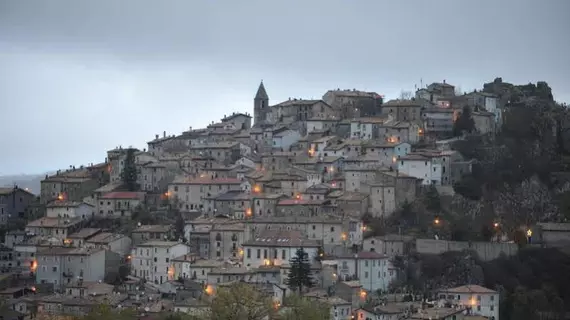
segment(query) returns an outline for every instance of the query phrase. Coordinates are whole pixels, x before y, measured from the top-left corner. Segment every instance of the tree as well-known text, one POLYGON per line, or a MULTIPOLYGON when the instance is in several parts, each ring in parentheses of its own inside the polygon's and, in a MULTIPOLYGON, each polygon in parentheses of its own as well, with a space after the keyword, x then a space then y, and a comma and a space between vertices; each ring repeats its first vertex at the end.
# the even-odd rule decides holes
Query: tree
POLYGON ((135 311, 131 309, 127 308, 118 310, 111 306, 106 304, 102 304, 94 307, 87 315, 82 318, 82 320, 105 320, 109 319, 118 320, 134 320, 138 318, 135 311))
POLYGON ((181 212, 178 212, 178 214, 176 218, 175 229, 175 235, 177 238, 178 239, 182 239, 184 243, 185 242, 186 242, 184 235, 185 222, 181 212))
POLYGON ((296 254, 290 261, 291 266, 286 283, 292 290, 297 291, 300 295, 304 288, 310 288, 314 287, 315 283, 312 277, 311 272, 311 263, 306 252, 301 248, 297 250, 296 254))
POLYGON ((217 291, 210 304, 210 313, 205 315, 200 319, 221 320, 260 320, 272 315, 275 310, 271 297, 265 294, 248 284, 241 282, 225 287, 218 287, 217 291))
POLYGON ((409 100, 413 98, 413 93, 410 91, 406 91, 402 90, 399 97, 400 100, 409 100))
POLYGON ((284 310, 277 315, 276 320, 330 320, 330 308, 324 303, 318 300, 313 299, 309 300, 297 295, 293 295, 288 297, 284 304, 284 310))
POLYGON ((554 206, 550 192, 546 186, 540 182, 538 178, 534 178, 522 182, 519 186, 512 186, 505 185, 502 190, 498 195, 499 200, 495 206, 500 215, 504 217, 514 226, 525 225, 529 225, 545 218, 552 217, 556 217, 559 209, 554 206))
POLYGON ((428 190, 425 195, 425 203, 426 209, 434 213, 439 213, 441 210, 441 202, 439 194, 435 186, 436 185, 429 185, 428 190))
POLYGON ((460 114, 457 118, 453 125, 453 136, 461 136, 464 132, 471 133, 475 131, 475 123, 473 119, 471 110, 469 106, 465 106, 460 114))
POLYGON ((318 248, 316 260, 319 261, 321 261, 325 253, 325 252, 322 246, 321 246, 318 248))
POLYGON ((464 176, 457 182, 453 186, 455 192, 471 200, 478 200, 482 197, 482 193, 481 182, 472 175, 470 174, 464 176))
POLYGON ((121 173, 121 177, 124 185, 129 191, 138 191, 137 177, 138 173, 135 161, 135 153, 136 149, 132 148, 128 148, 126 151, 126 157, 124 163, 123 169, 121 173))

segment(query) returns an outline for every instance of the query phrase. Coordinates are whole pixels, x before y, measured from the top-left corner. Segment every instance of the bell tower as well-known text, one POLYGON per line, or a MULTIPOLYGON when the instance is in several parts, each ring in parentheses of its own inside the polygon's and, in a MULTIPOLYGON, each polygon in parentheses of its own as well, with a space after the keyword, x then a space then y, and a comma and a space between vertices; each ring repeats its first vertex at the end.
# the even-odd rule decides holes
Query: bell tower
POLYGON ((269 98, 266 91, 264 86, 263 81, 261 81, 254 99, 254 123, 256 124, 265 120, 266 120, 266 116, 269 111, 269 98))

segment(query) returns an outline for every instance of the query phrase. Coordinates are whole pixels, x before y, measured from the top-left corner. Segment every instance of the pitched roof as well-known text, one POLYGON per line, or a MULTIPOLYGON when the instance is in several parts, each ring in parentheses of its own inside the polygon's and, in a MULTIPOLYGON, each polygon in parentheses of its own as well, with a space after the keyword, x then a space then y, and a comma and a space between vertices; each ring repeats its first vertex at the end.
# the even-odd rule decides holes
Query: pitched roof
POLYGON ((269 98, 264 86, 263 82, 262 80, 259 86, 256 94, 255 99, 261 99, 268 100, 269 98))
POLYGON ((452 293, 496 293, 498 292, 478 285, 465 285, 463 286, 456 287, 454 288, 450 288, 445 290, 441 290, 441 292, 452 293))
POLYGON ((267 246, 290 247, 317 247, 321 244, 316 240, 311 240, 304 237, 301 232, 294 230, 288 231, 280 230, 282 231, 263 230, 260 235, 244 243, 243 246, 267 246))

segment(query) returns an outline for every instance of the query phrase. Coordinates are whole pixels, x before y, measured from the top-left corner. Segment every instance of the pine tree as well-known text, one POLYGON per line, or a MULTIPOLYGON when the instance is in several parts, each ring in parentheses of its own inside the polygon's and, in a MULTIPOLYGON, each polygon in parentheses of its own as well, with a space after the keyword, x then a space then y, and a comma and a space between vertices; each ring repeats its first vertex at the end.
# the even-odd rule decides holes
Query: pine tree
POLYGON ((291 269, 290 269, 286 283, 292 290, 296 290, 299 294, 303 292, 303 288, 310 288, 314 287, 315 283, 312 277, 311 272, 311 263, 309 259, 308 254, 301 248, 297 250, 296 254, 290 261, 291 269))
POLYGON ((135 160, 135 148, 129 148, 126 152, 126 157, 124 163, 123 169, 121 173, 121 177, 124 185, 129 191, 137 191, 138 187, 137 182, 137 170, 135 160))

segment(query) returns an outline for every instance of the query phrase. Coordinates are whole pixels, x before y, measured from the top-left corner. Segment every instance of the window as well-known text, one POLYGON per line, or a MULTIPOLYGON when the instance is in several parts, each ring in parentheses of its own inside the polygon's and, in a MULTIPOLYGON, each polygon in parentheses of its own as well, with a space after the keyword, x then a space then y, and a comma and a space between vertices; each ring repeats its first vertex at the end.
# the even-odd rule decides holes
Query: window
POLYGON ((368 260, 363 261, 365 262, 365 267, 368 267, 369 264, 368 260))
POLYGON ((494 311, 494 307, 492 304, 490 307, 490 311, 494 311))
POLYGON ((334 226, 333 228, 332 226, 330 230, 332 231, 330 232, 332 232, 336 231, 335 230, 334 226))
POLYGON ((247 250, 247 258, 251 258, 251 250, 249 247, 247 250))
POLYGON ((166 258, 165 261, 167 263, 169 263, 169 258, 166 258))
POLYGON ((257 249, 257 259, 260 259, 261 257, 261 253, 260 255, 261 250, 259 249, 257 249))
POLYGON ((282 252, 282 259, 285 260, 286 258, 286 250, 283 249, 282 252))

